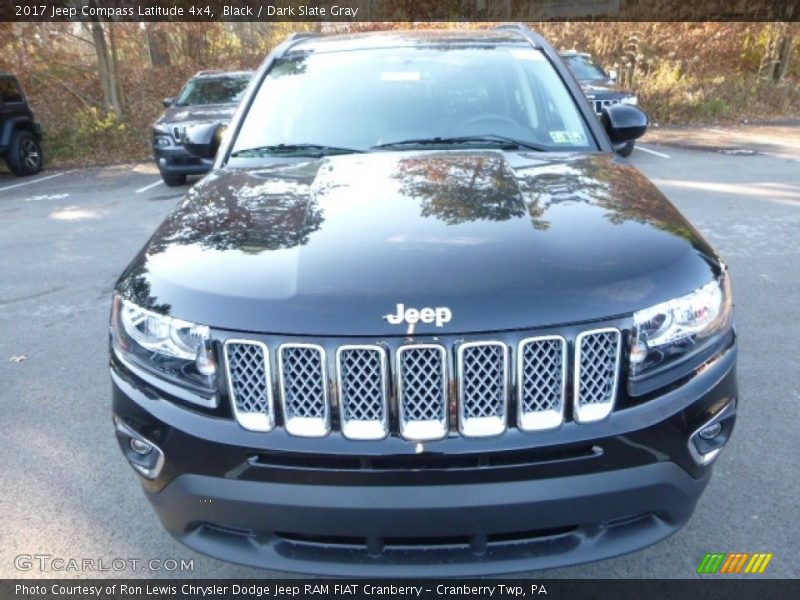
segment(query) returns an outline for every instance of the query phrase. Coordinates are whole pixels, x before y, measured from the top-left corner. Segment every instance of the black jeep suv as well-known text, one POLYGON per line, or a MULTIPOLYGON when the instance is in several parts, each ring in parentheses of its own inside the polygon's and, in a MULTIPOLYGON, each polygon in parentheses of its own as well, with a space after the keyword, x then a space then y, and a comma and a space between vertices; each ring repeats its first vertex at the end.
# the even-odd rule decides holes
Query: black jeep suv
POLYGON ((643 134, 647 120, 636 106, 611 106, 597 119, 561 60, 543 38, 520 26, 482 31, 395 32, 324 38, 292 37, 265 59, 218 149, 219 127, 205 124, 186 129, 187 148, 200 156, 216 156, 213 171, 191 189, 117 281, 111 318, 113 416, 118 442, 168 532, 193 549, 239 563, 292 571, 391 576, 469 575, 555 566, 618 555, 662 540, 686 523, 733 428, 738 399, 735 372, 737 350, 729 275, 723 261, 681 214, 638 170, 617 162, 611 146, 643 134))
POLYGON ((37 174, 41 169, 43 164, 43 155, 41 147, 41 125, 36 121, 22 89, 16 77, 10 74, 0 73, 0 159, 4 159, 12 173, 21 176, 37 174))
MULTIPOLYGON (((594 60, 590 54, 572 50, 559 52, 561 57, 579 82, 584 93, 598 116, 601 116, 604 108, 618 104, 638 105, 638 97, 633 92, 623 89, 617 82, 617 74, 613 71, 607 72, 594 60)), ((630 140, 622 144, 616 145, 615 149, 620 156, 628 157, 633 151, 635 144, 634 140, 630 140)))
POLYGON ((202 175, 210 169, 211 162, 191 155, 184 149, 181 137, 187 125, 208 122, 219 123, 228 121, 237 107, 252 76, 251 72, 200 71, 187 82, 176 97, 165 98, 162 102, 166 110, 155 122, 153 128, 153 150, 156 163, 166 185, 175 186, 185 184, 188 175, 202 175))

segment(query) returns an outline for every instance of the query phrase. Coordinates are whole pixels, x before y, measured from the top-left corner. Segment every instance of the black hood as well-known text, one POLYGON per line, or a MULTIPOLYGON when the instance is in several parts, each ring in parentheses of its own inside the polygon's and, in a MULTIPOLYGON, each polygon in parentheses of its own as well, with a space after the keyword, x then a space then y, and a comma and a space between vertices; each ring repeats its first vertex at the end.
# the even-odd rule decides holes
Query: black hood
POLYGON ((239 103, 226 103, 221 104, 182 106, 174 105, 170 107, 156 120, 155 125, 175 125, 194 122, 210 122, 217 121, 226 123, 230 120, 239 103))
POLYGON ((181 318, 219 328, 274 333, 377 336, 405 333, 405 325, 393 325, 381 316, 394 312, 398 302, 408 307, 449 307, 453 319, 442 328, 418 322, 418 334, 469 332, 529 328, 617 316, 684 294, 708 282, 720 268, 711 250, 684 218, 641 173, 605 155, 523 154, 486 151, 383 152, 328 157, 249 170, 214 171, 192 189, 122 276, 119 289, 138 303, 181 318))
POLYGON ((624 89, 615 81, 609 79, 604 81, 603 80, 579 81, 582 90, 586 96, 590 98, 605 96, 633 96, 633 92, 624 89))

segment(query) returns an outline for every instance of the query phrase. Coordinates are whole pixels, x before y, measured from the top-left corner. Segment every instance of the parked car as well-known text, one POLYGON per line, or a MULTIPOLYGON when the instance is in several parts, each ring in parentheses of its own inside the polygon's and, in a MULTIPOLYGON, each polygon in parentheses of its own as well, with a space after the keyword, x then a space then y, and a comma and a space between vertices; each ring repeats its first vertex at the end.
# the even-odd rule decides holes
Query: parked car
MULTIPOLYGON (((601 116, 603 108, 619 104, 638 105, 638 99, 636 94, 621 87, 617 82, 617 75, 615 71, 606 71, 590 54, 571 50, 558 53, 579 82, 584 93, 594 108, 597 115, 601 116)), ((626 157, 631 155, 635 145, 635 141, 631 140, 614 148, 619 155, 626 157)))
POLYGON ((17 79, 14 75, 6 73, 0 73, 0 159, 4 159, 11 172, 19 176, 26 176, 38 173, 43 165, 44 158, 41 146, 42 133, 40 124, 36 120, 33 112, 17 79))
POLYGON ((643 134, 647 118, 635 105, 608 105, 597 120, 567 68, 543 38, 520 25, 485 30, 387 32, 328 37, 293 36, 266 58, 220 143, 219 124, 187 127, 186 148, 197 156, 214 157, 214 170, 188 192, 117 281, 111 318, 110 358, 116 438, 163 524, 176 539, 199 552, 252 566, 326 574, 436 577, 517 571, 600 559, 642 548, 673 534, 687 522, 733 429, 738 399, 735 371, 737 347, 728 270, 715 251, 643 174, 615 158, 612 146, 643 134))
POLYGON ((211 165, 211 161, 200 159, 187 153, 183 147, 181 136, 187 125, 205 122, 227 122, 233 114, 241 99, 252 75, 249 71, 226 72, 222 71, 201 71, 191 78, 184 86, 176 97, 165 98, 162 102, 166 110, 155 122, 153 128, 153 151, 157 166, 166 185, 175 186, 185 184, 188 175, 201 175, 207 173, 211 165))

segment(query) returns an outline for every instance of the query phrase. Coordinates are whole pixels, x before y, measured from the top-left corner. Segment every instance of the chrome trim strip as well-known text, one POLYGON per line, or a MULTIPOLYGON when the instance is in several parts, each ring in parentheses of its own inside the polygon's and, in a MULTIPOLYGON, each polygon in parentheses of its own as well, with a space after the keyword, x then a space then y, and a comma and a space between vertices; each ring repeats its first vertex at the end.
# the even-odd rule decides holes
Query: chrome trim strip
POLYGON ((386 438, 389 432, 388 408, 388 356, 385 348, 378 345, 356 345, 340 345, 336 351, 337 386, 339 397, 340 428, 343 436, 348 439, 355 440, 378 440, 386 438), (380 357, 382 408, 383 419, 379 421, 361 421, 353 420, 347 421, 345 417, 345 401, 341 358, 341 354, 350 350, 358 350, 377 351, 380 357))
POLYGON ((443 439, 447 436, 449 415, 448 404, 447 349, 439 344, 424 343, 420 344, 409 344, 398 348, 396 352, 396 381, 399 429, 400 434, 404 439, 412 441, 431 441, 443 439), (442 389, 442 408, 439 420, 417 421, 406 423, 405 418, 405 404, 403 396, 403 385, 402 354, 413 349, 436 349, 440 354, 442 389))
POLYGON ((525 432, 544 431, 558 428, 563 424, 564 420, 566 401, 566 389, 569 366, 568 359, 568 346, 567 341, 563 336, 557 335, 527 337, 519 341, 517 347, 517 425, 519 430, 525 432), (562 361, 560 410, 554 410, 538 411, 526 413, 524 409, 523 393, 524 383, 524 348, 527 344, 552 340, 561 342, 561 355, 562 361))
POLYGON ((277 348, 279 375, 279 389, 285 429, 290 435, 313 438, 324 437, 329 434, 331 427, 327 364, 327 356, 324 348, 316 344, 294 343, 284 343, 277 348), (322 419, 303 417, 289 418, 287 409, 284 376, 284 366, 283 351, 288 348, 302 348, 315 350, 320 353, 320 357, 323 398, 323 406, 324 414, 322 419))
POLYGON ((225 341, 223 345, 223 352, 225 360, 225 370, 229 395, 234 416, 239 425, 245 429, 256 432, 271 432, 275 426, 275 416, 269 350, 265 343, 254 340, 231 338, 225 341), (264 359, 265 379, 268 413, 241 412, 236 405, 236 397, 230 367, 228 348, 230 344, 253 345, 261 348, 264 359))
POLYGON ((601 421, 608 417, 613 410, 616 399, 620 368, 621 340, 622 336, 619 329, 611 327, 583 331, 576 336, 575 347, 573 409, 575 422, 580 424, 601 421), (581 380, 581 349, 583 338, 602 333, 616 333, 616 345, 615 368, 610 401, 581 406, 580 400, 581 380))
POLYGON ((508 382, 509 368, 508 347, 505 343, 498 341, 478 341, 462 343, 458 347, 456 365, 457 380, 458 430, 464 437, 491 437, 500 435, 505 432, 507 428, 509 387, 508 382), (464 353, 469 347, 496 346, 501 348, 503 354, 502 359, 502 415, 498 417, 494 416, 475 418, 467 418, 464 413, 465 408, 464 403, 464 353))

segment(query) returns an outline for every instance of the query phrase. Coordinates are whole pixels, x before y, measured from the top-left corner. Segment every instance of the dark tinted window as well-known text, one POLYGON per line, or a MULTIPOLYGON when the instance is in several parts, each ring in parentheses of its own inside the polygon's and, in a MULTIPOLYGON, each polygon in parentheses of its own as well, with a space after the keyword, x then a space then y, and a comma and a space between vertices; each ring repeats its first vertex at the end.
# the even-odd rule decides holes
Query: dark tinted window
POLYGON ((232 77, 199 78, 189 81, 176 100, 177 106, 236 103, 240 101, 249 82, 250 76, 240 76, 232 77))
POLYGON ((598 81, 607 79, 608 77, 604 70, 588 56, 582 55, 575 55, 573 56, 563 57, 566 63, 575 76, 580 81, 598 81))
POLYGON ((0 101, 7 103, 16 102, 23 102, 24 100, 20 87, 14 79, 4 78, 0 78, 0 101))

